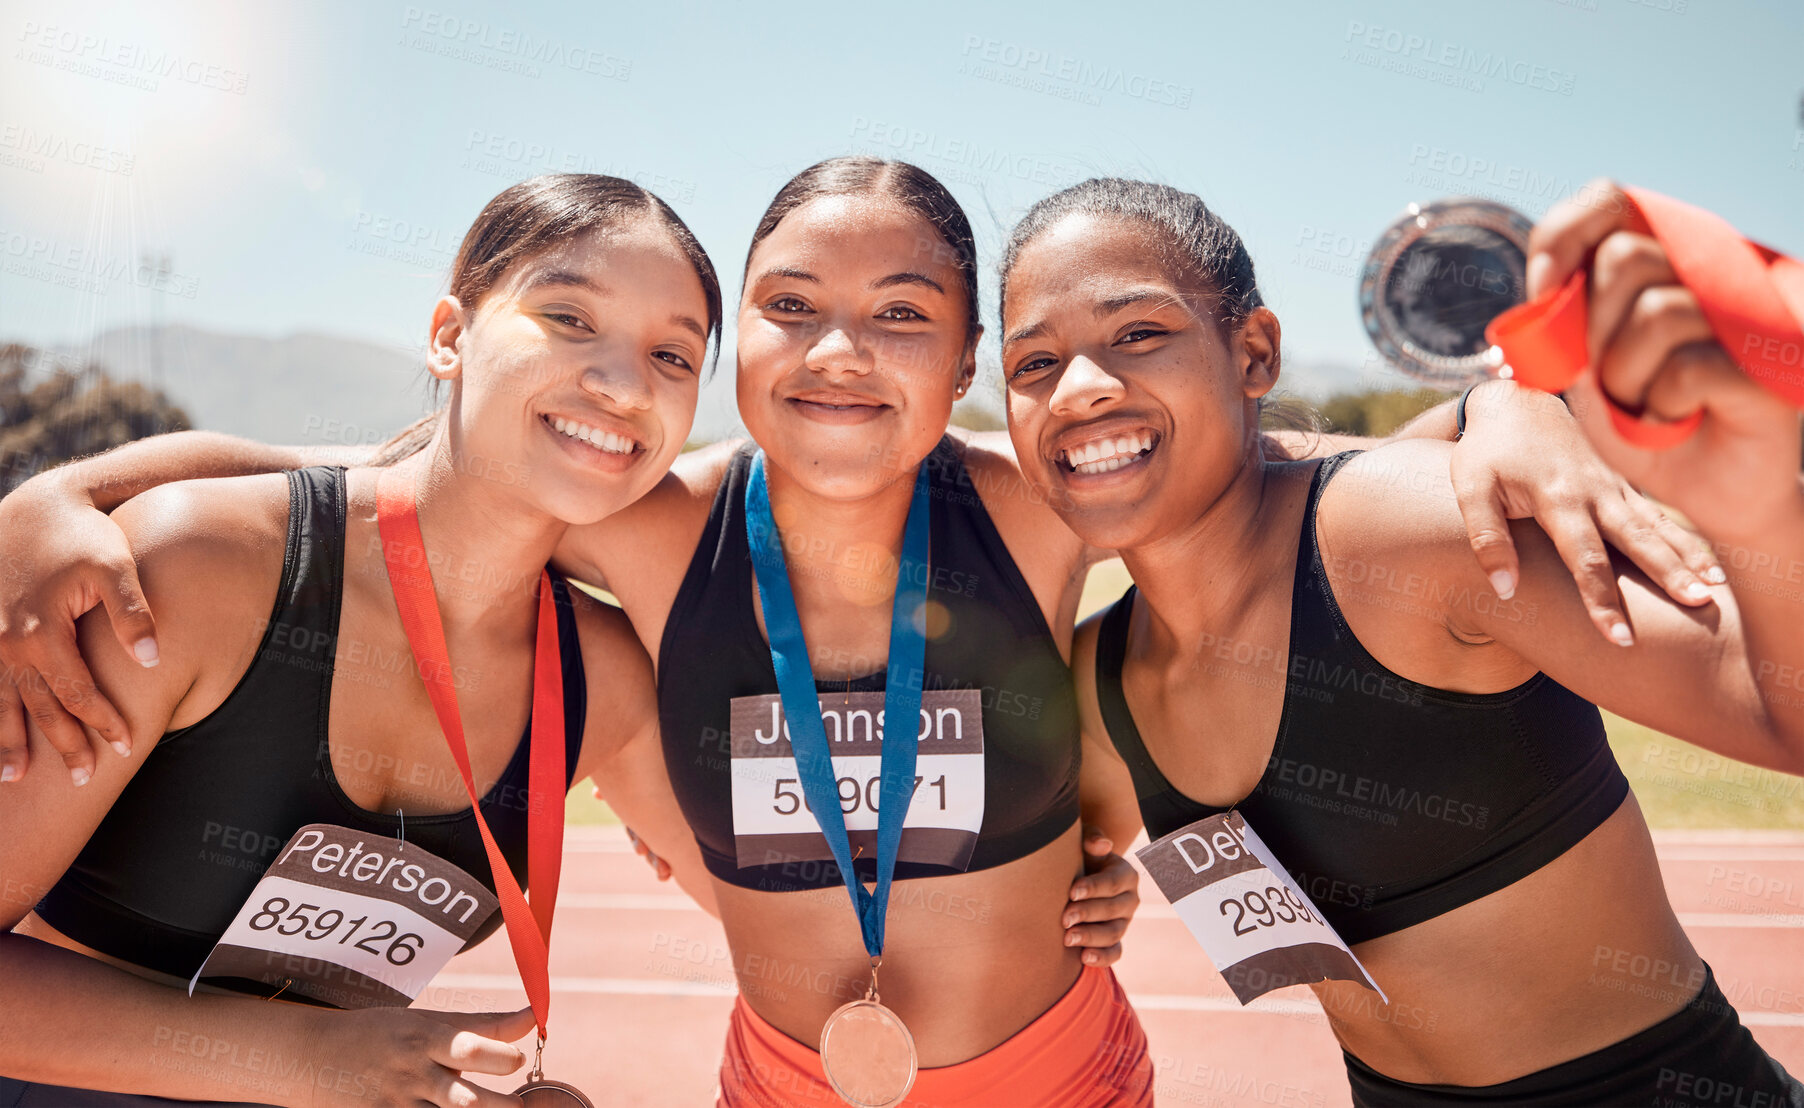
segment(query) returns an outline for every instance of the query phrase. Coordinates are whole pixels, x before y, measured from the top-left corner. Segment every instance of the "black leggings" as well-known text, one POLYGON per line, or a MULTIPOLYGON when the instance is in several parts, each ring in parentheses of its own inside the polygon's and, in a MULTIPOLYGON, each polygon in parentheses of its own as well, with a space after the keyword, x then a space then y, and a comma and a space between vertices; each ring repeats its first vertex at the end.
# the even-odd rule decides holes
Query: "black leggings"
POLYGON ((1706 967, 1706 982, 1687 1007, 1640 1033, 1595 1052, 1507 1082, 1485 1086, 1422 1085, 1399 1081, 1378 1073, 1343 1050, 1355 1105, 1503 1105, 1652 1106, 1659 1108, 1804 1108, 1804 1088, 1754 1041, 1706 967))

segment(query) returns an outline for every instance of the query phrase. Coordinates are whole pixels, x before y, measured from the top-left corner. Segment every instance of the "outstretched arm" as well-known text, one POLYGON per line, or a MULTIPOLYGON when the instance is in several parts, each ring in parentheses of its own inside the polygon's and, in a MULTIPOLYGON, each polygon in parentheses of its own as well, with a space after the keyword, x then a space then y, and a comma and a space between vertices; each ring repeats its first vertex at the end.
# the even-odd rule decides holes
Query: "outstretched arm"
MULTIPOLYGON (((1446 505, 1452 490, 1438 483, 1443 465, 1426 444, 1404 444, 1359 459, 1345 471, 1348 485, 1329 494, 1351 498, 1341 524, 1323 527, 1325 553, 1332 539, 1342 552, 1417 574, 1441 600, 1440 623, 1427 633, 1436 648, 1415 661, 1448 656, 1443 639, 1450 632, 1475 655, 1495 643, 1601 706, 1740 760, 1804 774, 1804 636, 1795 593, 1760 580, 1720 574, 1715 606, 1684 610, 1668 602, 1634 574, 1625 572, 1623 614, 1606 629, 1620 649, 1596 650, 1578 628, 1577 607, 1548 539, 1532 526, 1518 525, 1516 537, 1524 556, 1523 589, 1512 606, 1462 601, 1475 594, 1471 561, 1457 549, 1457 523, 1446 505), (1387 503, 1404 516, 1376 529, 1368 522, 1387 503), (1417 496, 1395 498, 1399 473, 1417 496)), ((1587 200, 1558 204, 1531 237, 1530 295, 1562 285, 1575 270, 1588 270, 1587 368, 1571 390, 1572 408, 1598 453, 1628 480, 1682 512, 1736 566, 1804 565, 1804 485, 1798 469, 1804 442, 1798 412, 1744 372, 1720 343, 1694 292, 1680 283, 1661 243, 1634 222, 1634 207, 1610 182, 1592 182, 1587 200), (1621 438, 1601 401, 1606 392, 1622 410, 1674 422, 1697 419, 1696 432, 1669 450, 1643 450, 1621 438)), ((1596 568, 1617 572, 1603 556, 1596 568)))
POLYGON ((156 666, 161 656, 152 611, 145 599, 129 542, 106 513, 145 491, 179 480, 259 474, 315 464, 353 464, 371 453, 367 447, 281 447, 215 433, 190 431, 154 436, 39 474, 0 501, 0 654, 0 782, 16 780, 26 772, 30 757, 21 720, 27 710, 72 771, 93 772, 99 747, 90 745, 82 725, 122 753, 131 750, 132 736, 118 708, 97 690, 91 670, 76 647, 74 621, 97 605, 106 607, 114 640, 142 667, 156 666))
POLYGON ((1619 550, 1683 606, 1708 605, 1708 585, 1722 582, 1722 571, 1705 544, 1685 531, 1596 454, 1578 423, 1557 398, 1500 379, 1479 384, 1467 397, 1465 433, 1457 430, 1456 401, 1450 400, 1419 416, 1384 440, 1290 432, 1269 433, 1281 456, 1308 457, 1411 440, 1456 442, 1449 459, 1453 490, 1467 527, 1469 546, 1492 591, 1503 601, 1512 598, 1521 575, 1509 520, 1533 519, 1553 542, 1572 575, 1600 636, 1624 621, 1623 600, 1610 564, 1609 547, 1619 550))

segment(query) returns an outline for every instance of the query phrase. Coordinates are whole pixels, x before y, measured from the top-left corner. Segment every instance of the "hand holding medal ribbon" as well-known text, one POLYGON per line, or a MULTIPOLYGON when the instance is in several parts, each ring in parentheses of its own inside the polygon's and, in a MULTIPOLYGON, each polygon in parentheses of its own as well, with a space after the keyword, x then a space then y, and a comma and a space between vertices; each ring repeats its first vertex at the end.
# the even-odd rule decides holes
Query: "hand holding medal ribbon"
POLYGON ((547 953, 560 874, 566 791, 565 725, 558 627, 550 575, 542 569, 539 583, 529 767, 528 878, 533 894, 529 903, 482 814, 453 685, 451 665, 410 479, 393 469, 383 469, 378 478, 378 522, 387 570, 404 629, 446 740, 471 801, 472 813, 488 856, 509 939, 538 1028, 537 1051, 527 1084, 514 1091, 528 1108, 592 1108, 592 1102, 571 1086, 543 1079, 540 1061, 546 1037, 550 995, 547 953))
POLYGON ((925 653, 924 613, 929 511, 925 469, 917 470, 905 528, 892 612, 886 681, 875 890, 867 890, 856 874, 814 676, 769 498, 763 452, 754 457, 745 495, 748 539, 776 677, 803 790, 851 896, 871 963, 871 984, 864 999, 849 1002, 834 1012, 823 1027, 820 1051, 824 1071, 833 1088, 846 1102, 866 1108, 885 1108, 899 1103, 912 1087, 917 1069, 913 1040, 902 1021, 879 1001, 877 986, 888 901, 904 823, 915 790, 916 732, 912 724, 920 713, 925 653))
MULTIPOLYGON (((1651 235, 1664 250, 1674 273, 1695 297, 1718 342, 1745 375, 1794 408, 1804 408, 1804 264, 1744 238, 1719 216, 1648 190, 1628 186, 1621 191, 1630 209, 1625 229, 1651 235)), ((1500 352, 1516 382, 1549 392, 1560 392, 1572 385, 1587 367, 1588 259, 1566 281, 1532 301, 1505 312, 1490 323, 1485 336, 1500 352)), ((1645 450, 1664 450, 1687 440, 1703 421, 1702 408, 1674 422, 1655 423, 1625 409, 1600 388, 1613 425, 1622 439, 1645 450)))

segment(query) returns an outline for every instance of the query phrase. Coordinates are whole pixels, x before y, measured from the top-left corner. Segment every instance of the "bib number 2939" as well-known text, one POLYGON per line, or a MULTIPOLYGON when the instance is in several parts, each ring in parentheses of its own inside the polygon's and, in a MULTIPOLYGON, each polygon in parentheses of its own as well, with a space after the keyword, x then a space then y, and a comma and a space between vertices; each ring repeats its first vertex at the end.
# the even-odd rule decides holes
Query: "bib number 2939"
POLYGON ((1236 811, 1203 818, 1138 850, 1136 854, 1242 1004, 1277 988, 1332 979, 1354 981, 1384 995, 1349 948, 1301 888, 1236 811))

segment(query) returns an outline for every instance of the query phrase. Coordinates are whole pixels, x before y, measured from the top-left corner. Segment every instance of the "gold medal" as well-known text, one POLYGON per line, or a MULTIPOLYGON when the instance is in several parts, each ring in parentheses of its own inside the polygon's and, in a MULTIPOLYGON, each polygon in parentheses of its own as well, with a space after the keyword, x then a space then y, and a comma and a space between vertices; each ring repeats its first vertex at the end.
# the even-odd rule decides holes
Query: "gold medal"
POLYGON ((914 1041, 905 1024, 894 1012, 880 1003, 876 988, 876 975, 880 959, 872 958, 872 981, 865 998, 847 1003, 835 1011, 823 1026, 820 1048, 823 1069, 834 1091, 847 1103, 862 1108, 889 1108, 900 1103, 911 1089, 917 1074, 918 1062, 914 1041))

